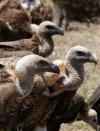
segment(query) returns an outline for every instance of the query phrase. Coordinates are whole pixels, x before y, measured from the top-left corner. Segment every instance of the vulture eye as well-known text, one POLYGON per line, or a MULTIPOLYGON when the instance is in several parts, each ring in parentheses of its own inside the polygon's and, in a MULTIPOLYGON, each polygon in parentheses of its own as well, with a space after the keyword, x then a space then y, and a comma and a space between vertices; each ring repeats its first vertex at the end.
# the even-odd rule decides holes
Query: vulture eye
POLYGON ((54 27, 49 25, 47 25, 46 28, 49 29, 54 29, 54 27))
POLYGON ((42 60, 38 62, 38 65, 43 66, 47 65, 47 62, 42 60))
POLYGON ((84 52, 78 51, 77 50, 77 55, 80 56, 84 56, 86 54, 84 52))

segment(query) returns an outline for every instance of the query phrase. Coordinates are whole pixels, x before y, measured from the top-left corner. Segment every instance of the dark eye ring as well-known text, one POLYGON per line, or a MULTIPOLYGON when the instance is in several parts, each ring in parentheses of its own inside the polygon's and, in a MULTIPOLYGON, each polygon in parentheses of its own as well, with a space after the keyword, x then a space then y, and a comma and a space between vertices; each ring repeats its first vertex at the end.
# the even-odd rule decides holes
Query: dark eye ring
POLYGON ((86 54, 84 52, 78 51, 77 50, 77 54, 80 56, 84 56, 86 54))
POLYGON ((40 60, 38 64, 40 64, 42 66, 46 65, 48 63, 44 61, 42 59, 41 62, 40 60))
POLYGON ((53 29, 53 27, 49 25, 45 27, 48 29, 53 29))

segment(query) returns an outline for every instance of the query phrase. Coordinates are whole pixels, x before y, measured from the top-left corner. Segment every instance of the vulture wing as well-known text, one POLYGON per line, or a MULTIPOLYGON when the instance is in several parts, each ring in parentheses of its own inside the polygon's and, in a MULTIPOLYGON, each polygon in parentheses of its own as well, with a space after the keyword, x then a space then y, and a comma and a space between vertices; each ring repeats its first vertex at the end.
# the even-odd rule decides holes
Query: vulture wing
POLYGON ((88 102, 91 107, 100 99, 100 84, 96 89, 92 95, 89 99, 88 102))

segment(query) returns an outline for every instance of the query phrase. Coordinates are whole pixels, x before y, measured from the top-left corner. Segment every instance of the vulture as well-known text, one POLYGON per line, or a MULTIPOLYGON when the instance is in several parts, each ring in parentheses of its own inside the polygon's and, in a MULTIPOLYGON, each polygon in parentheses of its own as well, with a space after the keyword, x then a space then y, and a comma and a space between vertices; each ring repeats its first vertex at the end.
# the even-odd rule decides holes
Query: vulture
POLYGON ((30 12, 32 17, 32 23, 40 24, 42 21, 48 21, 46 20, 53 21, 54 16, 52 8, 50 5, 47 5, 43 3, 41 3, 38 7, 30 12))
POLYGON ((43 2, 41 0, 20 0, 20 5, 22 9, 28 10, 32 11, 30 10, 34 10, 43 2))
MULTIPOLYGON (((56 95, 62 94, 62 92, 70 91, 74 91, 78 89, 83 82, 84 80, 84 64, 88 62, 97 64, 97 58, 95 54, 92 54, 90 50, 82 46, 75 46, 73 47, 67 52, 66 56, 65 61, 59 60, 58 60, 53 62, 58 65, 59 65, 59 62, 60 61, 61 65, 60 63, 61 70, 61 74, 60 77, 54 76, 55 78, 52 77, 52 76, 51 74, 51 80, 52 82, 52 78, 55 79, 56 79, 57 82, 56 83, 53 79, 54 84, 53 82, 51 86, 50 84, 50 88, 52 86, 54 86, 53 91, 54 89, 54 92, 50 94, 46 92, 46 94, 44 95, 51 97, 58 96, 56 95)), ((45 73, 44 76, 44 80, 48 81, 48 78, 49 78, 50 78, 50 74, 49 77, 48 76, 48 73, 45 73)), ((50 89, 51 88, 47 89, 50 90, 50 89)))
POLYGON ((7 7, 12 8, 18 8, 19 10, 20 0, 1 0, 0 3, 0 10, 1 10, 6 7, 9 8, 7 7))
MULTIPOLYGON (((82 120, 87 123, 91 125, 94 129, 98 129, 98 122, 97 115, 96 111, 90 108, 87 102, 85 102, 84 98, 80 95, 79 94, 75 94, 74 98, 72 100, 69 104, 67 103, 65 104, 61 103, 61 104, 59 103, 55 109, 55 110, 52 114, 48 120, 47 125, 47 131, 59 131, 60 129, 61 124, 64 123, 71 123, 76 120, 82 120), (59 108, 60 106, 60 110, 59 108)), ((67 99, 66 100, 67 102, 67 99)))
POLYGON ((15 56, 20 57, 18 56, 23 56, 30 53, 34 53, 39 55, 45 57, 49 56, 53 51, 54 47, 54 43, 52 37, 54 35, 63 35, 64 33, 62 29, 52 22, 48 21, 46 21, 42 22, 39 26, 35 25, 32 26, 32 27, 35 33, 33 33, 32 37, 28 39, 23 39, 15 41, 5 42, 0 42, 0 58, 15 56))
POLYGON ((6 7, 1 10, 0 11, 0 30, 1 28, 0 35, 0 41, 11 41, 24 38, 30 38, 33 32, 33 30, 31 28, 32 24, 31 21, 31 17, 30 13, 27 12, 27 11, 20 9, 10 8, 6 7))
POLYGON ((39 24, 43 21, 48 21, 46 20, 52 21, 53 19, 53 11, 51 6, 46 4, 41 1, 43 0, 21 0, 20 3, 21 8, 25 10, 28 10, 30 12, 32 19, 32 23, 39 24))
POLYGON ((93 1, 93 0, 68 0, 67 1, 63 0, 52 0, 52 1, 54 4, 54 8, 55 16, 57 16, 58 25, 59 23, 61 26, 65 16, 66 23, 65 28, 67 29, 69 19, 70 20, 75 20, 81 22, 96 22, 100 21, 98 20, 100 16, 99 11, 100 13, 100 1, 98 0, 93 1))
MULTIPOLYGON (((62 74, 56 75, 57 79, 53 85, 47 85, 45 77, 44 73, 40 76, 42 76, 41 81, 38 77, 35 81, 34 79, 33 88, 31 86, 30 88, 31 84, 27 81, 29 80, 33 83, 33 79, 29 73, 26 77, 26 73, 30 72, 31 74, 30 67, 29 69, 28 67, 26 72, 23 68, 25 64, 24 62, 19 62, 21 63, 17 64, 14 72, 15 83, 18 89, 18 90, 22 95, 20 96, 13 92, 12 94, 12 86, 8 87, 7 88, 11 94, 12 95, 7 94, 6 96, 2 96, 2 99, 7 100, 8 103, 5 104, 5 108, 6 109, 1 111, 1 120, 5 121, 9 120, 9 121, 8 125, 6 122, 6 127, 15 128, 13 127, 21 128, 21 129, 26 131, 30 129, 41 130, 46 130, 46 128, 47 120, 50 118, 51 114, 55 112, 55 111, 60 112, 63 107, 66 103, 70 103, 73 98, 75 95, 77 90, 83 82, 84 78, 84 64, 88 62, 93 63, 97 63, 97 59, 95 55, 88 49, 84 47, 80 46, 73 46, 67 53, 65 61, 65 66, 67 66, 67 70, 66 70, 64 75, 60 76, 62 74), (27 94, 26 97, 22 97, 23 94, 27 94), (19 78, 21 78, 21 81, 19 81, 19 78), (25 71, 25 75, 23 72, 25 71), (3 98, 6 97, 6 99, 3 98), (59 106, 59 108, 56 107, 59 106)), ((43 63, 42 61, 42 65, 45 65, 44 61, 43 63)), ((29 65, 30 62, 25 62, 29 65)), ((3 64, 1 64, 1 69, 3 66, 3 64)), ((1 105, 1 109, 4 109, 1 105)), ((2 87, 1 89, 6 89, 2 87)), ((4 124, 5 123, 1 124, 4 125, 4 124)))
POLYGON ((25 38, 29 38, 33 35, 30 33, 33 33, 31 29, 31 27, 32 23, 36 24, 40 24, 41 22, 49 20, 50 22, 53 18, 53 13, 52 8, 48 5, 43 4, 41 1, 37 0, 31 0, 27 1, 23 0, 2 0, 0 3, 0 30, 1 28, 0 35, 0 41, 12 41, 25 38), (31 9, 24 9, 24 6, 22 5, 29 6, 30 6, 31 9))
POLYGON ((91 96, 88 101, 88 103, 92 109, 93 109, 97 112, 98 120, 98 124, 100 127, 100 84, 95 90, 93 94, 91 96))
MULTIPOLYGON (((1 0, 0 3, 0 7, 4 7, 6 6, 10 8, 22 9, 26 10, 38 8, 37 7, 41 4, 41 0, 1 0)), ((1 9, 2 8, 0 8, 0 9, 1 9)))
MULTIPOLYGON (((78 119, 82 120, 90 124, 93 128, 98 129, 97 125, 97 115, 95 111, 91 109, 90 110, 89 104, 85 102, 83 97, 79 95, 76 94, 77 89, 72 88, 75 90, 70 89, 65 92, 62 97, 62 98, 56 106, 54 111, 51 115, 49 119, 48 118, 47 127, 48 131, 54 130, 58 131, 60 129, 60 125, 63 123, 70 123, 72 122, 78 117, 78 119), (80 116, 77 115, 79 115, 80 112, 80 116)), ((51 73, 46 72, 45 74, 44 72, 44 78, 47 83, 49 86, 49 91, 53 92, 54 88, 51 87, 55 84, 55 81, 57 81, 59 77, 58 75, 51 73)), ((65 75, 65 72, 68 76, 69 74, 68 68, 68 64, 66 65, 64 60, 56 60, 52 63, 54 63, 59 66, 60 70, 60 77, 65 75)), ((77 55, 79 55, 75 61, 72 62, 74 63, 78 62, 76 61, 78 60, 82 62, 80 58, 83 57, 84 53, 83 55, 81 51, 79 51, 78 50, 77 55)), ((95 61, 94 61, 96 64, 97 58, 93 54, 95 61)), ((92 59, 89 61, 93 62, 93 58, 89 58, 92 59)), ((87 54, 87 58, 88 57, 91 55, 87 54)), ((85 58, 85 61, 83 60, 85 63, 86 59, 85 58)), ((73 56, 74 56, 73 54, 72 58, 73 60, 73 56)), ((57 88, 56 90, 58 91, 57 88)), ((80 48, 79 46, 78 48, 80 48)), ((78 64, 77 66, 79 66, 78 64)), ((76 69, 78 69, 77 67, 76 69)), ((78 74, 80 74, 79 72, 78 74)), ((70 56, 71 58, 71 55, 70 56)))
MULTIPOLYGON (((38 116, 40 120, 44 112, 38 112, 39 106, 40 105, 41 105, 40 108, 42 108, 41 101, 43 99, 38 99, 38 96, 42 98, 43 98, 42 93, 44 89, 45 88, 41 88, 41 86, 37 87, 33 86, 34 80, 34 78, 36 74, 40 74, 41 75, 42 73, 47 71, 57 73, 59 74, 60 70, 59 70, 58 66, 48 61, 42 57, 38 55, 32 54, 33 55, 29 55, 25 56, 18 61, 15 67, 14 74, 15 75, 12 81, 13 82, 9 82, 1 83, 0 86, 0 118, 1 116, 0 123, 0 129, 6 130, 8 131, 8 130, 12 131, 16 129, 18 124, 21 122, 23 123, 26 119, 26 118, 28 119, 30 115, 32 115, 33 111, 32 113, 33 109, 34 111, 39 113, 38 116), (35 103, 38 102, 40 103, 35 103), (37 101, 38 100, 40 101, 37 101)), ((3 71, 5 67, 4 65, 0 65, 0 70, 3 69, 3 71)), ((44 105, 47 106, 46 99, 44 105)), ((36 120, 37 116, 34 116, 34 120, 36 120)), ((31 123, 31 121, 28 122, 31 123)), ((45 97, 44 98, 45 100, 45 97)))

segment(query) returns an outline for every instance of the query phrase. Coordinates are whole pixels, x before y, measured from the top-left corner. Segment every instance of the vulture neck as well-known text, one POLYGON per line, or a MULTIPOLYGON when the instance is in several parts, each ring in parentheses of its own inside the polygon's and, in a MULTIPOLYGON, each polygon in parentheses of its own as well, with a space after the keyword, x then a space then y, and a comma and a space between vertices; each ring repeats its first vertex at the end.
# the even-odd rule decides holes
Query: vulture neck
POLYGON ((47 57, 48 56, 52 53, 54 48, 54 44, 52 38, 47 36, 47 37, 40 38, 41 44, 39 46, 39 55, 43 57, 47 57))
POLYGON ((32 91, 33 87, 33 82, 34 76, 35 74, 31 71, 33 70, 28 69, 26 70, 24 69, 20 72, 22 73, 17 73, 17 77, 15 83, 20 94, 26 96, 27 94, 28 96, 31 91, 32 91))
POLYGON ((82 64, 78 64, 74 62, 73 63, 67 62, 68 76, 67 75, 64 83, 65 89, 66 90, 77 90, 79 86, 83 83, 84 77, 84 66, 82 64))
POLYGON ((72 91, 76 91, 80 86, 83 82, 84 78, 84 66, 83 65, 79 65, 75 63, 73 63, 67 62, 67 64, 68 76, 67 74, 59 79, 57 82, 60 87, 59 83, 59 81, 62 86, 63 84, 63 88, 60 89, 51 93, 50 93, 48 90, 44 92, 44 95, 47 97, 55 97, 60 95, 65 91, 70 91, 68 92, 72 91))

